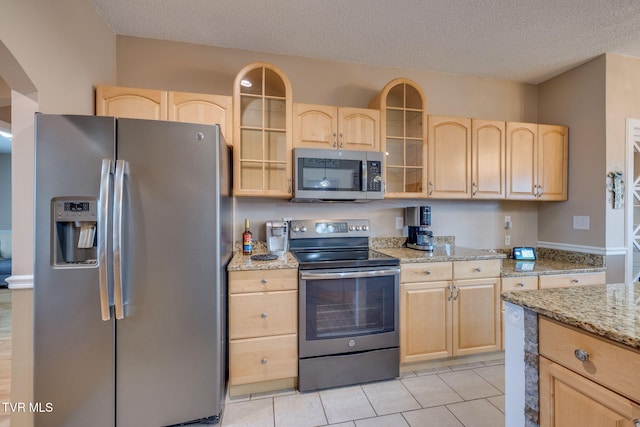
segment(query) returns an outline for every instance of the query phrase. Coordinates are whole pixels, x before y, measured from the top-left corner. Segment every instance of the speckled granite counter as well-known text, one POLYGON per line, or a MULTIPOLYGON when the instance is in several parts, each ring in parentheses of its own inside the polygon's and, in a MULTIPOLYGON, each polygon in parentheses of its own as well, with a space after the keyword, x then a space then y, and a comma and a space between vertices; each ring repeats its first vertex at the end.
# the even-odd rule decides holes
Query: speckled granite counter
POLYGON ((472 249, 458 246, 446 245, 436 245, 434 252, 416 250, 402 247, 396 247, 376 248, 377 251, 393 257, 399 258, 401 263, 441 262, 446 261, 459 261, 483 259, 497 259, 506 258, 505 254, 490 250, 472 249))
POLYGON ((502 265, 502 277, 516 277, 536 275, 563 274, 585 273, 606 271, 606 267, 585 264, 562 260, 539 259, 535 261, 518 261, 511 259, 504 259, 502 265), (529 270, 531 263, 533 263, 533 268, 529 270), (521 267, 524 262, 525 268, 521 267))
POLYGON ((507 292, 502 294, 503 300, 523 307, 536 313, 609 339, 616 342, 640 349, 640 284, 620 284, 581 286, 576 287, 507 292))
MULTIPOLYGON (((269 261, 252 260, 250 255, 242 255, 242 251, 237 251, 227 267, 227 271, 259 270, 290 269, 298 269, 298 263, 292 254, 288 252, 283 256, 279 257, 275 260, 269 261)), ((267 251, 260 252, 254 251, 254 254, 267 253, 267 251)))

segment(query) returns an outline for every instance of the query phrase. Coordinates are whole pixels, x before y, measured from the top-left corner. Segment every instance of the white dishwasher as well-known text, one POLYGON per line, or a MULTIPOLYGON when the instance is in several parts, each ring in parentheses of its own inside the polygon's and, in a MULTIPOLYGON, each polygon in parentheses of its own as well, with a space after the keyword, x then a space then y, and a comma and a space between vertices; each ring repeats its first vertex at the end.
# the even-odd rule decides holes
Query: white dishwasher
POLYGON ((524 427, 525 423, 525 373, 524 350, 525 341, 524 322, 524 309, 517 305, 506 302, 505 305, 505 426, 514 427, 524 427))

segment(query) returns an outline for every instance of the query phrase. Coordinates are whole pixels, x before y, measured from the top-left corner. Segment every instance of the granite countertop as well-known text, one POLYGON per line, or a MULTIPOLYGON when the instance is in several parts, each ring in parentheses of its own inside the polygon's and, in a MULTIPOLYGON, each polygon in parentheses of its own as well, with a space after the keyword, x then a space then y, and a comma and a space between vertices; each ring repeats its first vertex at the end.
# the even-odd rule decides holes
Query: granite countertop
POLYGON ((595 285, 548 289, 505 292, 500 296, 503 300, 523 307, 544 316, 595 334, 619 343, 640 349, 640 283, 624 284, 595 285))
POLYGON ((602 266, 597 266, 566 260, 539 259, 535 261, 517 261, 513 259, 504 259, 502 265, 502 277, 516 277, 537 275, 568 274, 598 272, 606 271, 606 267, 602 266), (533 262, 533 269, 530 268, 533 262))
MULTIPOLYGON (((288 252, 274 260, 266 261, 252 260, 250 255, 243 255, 241 251, 236 251, 232 259, 227 267, 227 271, 265 270, 284 269, 298 269, 298 262, 290 252, 288 252)), ((269 253, 265 250, 263 251, 254 251, 253 255, 269 253)))
POLYGON ((474 249, 450 245, 436 245, 433 252, 417 250, 404 247, 398 247, 376 248, 377 251, 393 257, 399 258, 401 263, 443 262, 450 261, 459 261, 485 259, 499 259, 506 258, 506 254, 490 250, 474 249))

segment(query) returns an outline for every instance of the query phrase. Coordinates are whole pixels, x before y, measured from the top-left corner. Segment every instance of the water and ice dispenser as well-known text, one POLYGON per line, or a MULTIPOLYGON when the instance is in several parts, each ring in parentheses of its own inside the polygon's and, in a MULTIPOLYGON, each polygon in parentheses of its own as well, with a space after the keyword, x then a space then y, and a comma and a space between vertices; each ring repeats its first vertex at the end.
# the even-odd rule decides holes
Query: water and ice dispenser
POLYGON ((52 261, 55 266, 97 265, 97 239, 96 235, 98 204, 97 199, 87 198, 79 198, 59 197, 52 200, 53 243, 52 248, 52 261))

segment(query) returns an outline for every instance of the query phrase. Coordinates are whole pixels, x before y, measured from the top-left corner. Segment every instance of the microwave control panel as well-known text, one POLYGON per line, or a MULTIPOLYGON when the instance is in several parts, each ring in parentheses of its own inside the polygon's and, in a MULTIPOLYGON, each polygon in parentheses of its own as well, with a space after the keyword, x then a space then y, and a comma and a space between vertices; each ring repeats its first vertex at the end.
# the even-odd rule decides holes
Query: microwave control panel
POLYGON ((377 192, 381 191, 382 187, 382 178, 381 161, 367 161, 367 172, 368 170, 367 179, 367 191, 373 191, 377 192))

